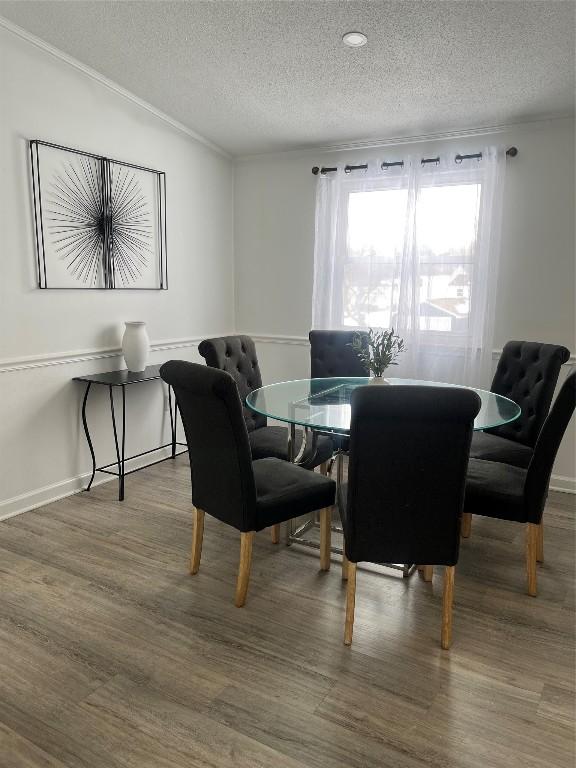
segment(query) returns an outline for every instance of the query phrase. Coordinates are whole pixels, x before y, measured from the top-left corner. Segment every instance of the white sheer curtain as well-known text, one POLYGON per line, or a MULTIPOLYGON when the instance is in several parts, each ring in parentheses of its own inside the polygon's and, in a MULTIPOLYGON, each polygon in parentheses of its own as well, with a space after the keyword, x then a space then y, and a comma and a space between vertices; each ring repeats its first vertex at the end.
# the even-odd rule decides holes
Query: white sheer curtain
POLYGON ((495 147, 484 147, 480 159, 465 159, 457 164, 454 154, 439 156, 436 162, 421 163, 420 156, 405 157, 403 166, 392 166, 382 170, 380 161, 370 163, 367 170, 346 171, 342 168, 318 177, 315 232, 313 314, 313 327, 329 329, 380 327, 393 327, 406 341, 406 350, 394 375, 465 384, 488 385, 490 376, 499 257, 505 150, 495 147))

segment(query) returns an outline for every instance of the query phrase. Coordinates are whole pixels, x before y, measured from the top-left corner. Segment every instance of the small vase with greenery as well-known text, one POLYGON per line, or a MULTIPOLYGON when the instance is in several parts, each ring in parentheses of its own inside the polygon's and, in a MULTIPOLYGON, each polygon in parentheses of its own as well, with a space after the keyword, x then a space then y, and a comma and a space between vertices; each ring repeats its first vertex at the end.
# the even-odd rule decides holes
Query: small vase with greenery
POLYGON ((396 361, 398 357, 405 349, 404 341, 394 332, 394 328, 387 330, 376 330, 369 328, 367 332, 358 332, 354 337, 351 345, 364 366, 368 374, 372 376, 371 383, 387 383, 383 376, 387 368, 394 365, 399 365, 396 361))

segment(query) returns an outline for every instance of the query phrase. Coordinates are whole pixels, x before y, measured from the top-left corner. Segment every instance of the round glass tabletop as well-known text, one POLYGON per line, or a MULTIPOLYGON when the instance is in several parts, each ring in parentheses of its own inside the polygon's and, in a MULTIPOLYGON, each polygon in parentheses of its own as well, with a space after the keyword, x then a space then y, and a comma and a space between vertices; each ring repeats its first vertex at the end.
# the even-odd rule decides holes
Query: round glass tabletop
MULTIPOLYGON (((246 399, 246 405, 253 410, 270 418, 311 428, 343 434, 348 434, 350 426, 350 397, 353 390, 368 383, 369 378, 326 378, 324 379, 305 379, 278 383, 265 386, 250 393, 246 399)), ((513 421, 520 415, 521 409, 514 401, 486 390, 471 388, 481 397, 481 407, 474 423, 475 431, 496 427, 513 421)), ((389 385, 454 386, 449 384, 412 379, 388 378, 389 385)))

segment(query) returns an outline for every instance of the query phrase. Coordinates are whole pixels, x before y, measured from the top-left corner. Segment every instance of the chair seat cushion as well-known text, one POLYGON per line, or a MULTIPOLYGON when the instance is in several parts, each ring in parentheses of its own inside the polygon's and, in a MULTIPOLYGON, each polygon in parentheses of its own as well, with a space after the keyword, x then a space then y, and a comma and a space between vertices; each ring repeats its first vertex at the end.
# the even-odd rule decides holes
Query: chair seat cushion
MULTIPOLYGON (((253 460, 271 457, 288 461, 288 428, 279 426, 266 426, 254 430, 248 433, 253 460)), ((316 454, 313 458, 308 445, 302 466, 312 468, 330 460, 334 452, 334 447, 330 438, 321 435, 318 437, 316 454)), ((302 446, 303 434, 302 430, 296 430, 296 455, 302 446)))
POLYGON ((257 516, 257 530, 333 505, 335 499, 336 483, 330 478, 277 458, 265 458, 253 461, 253 466, 257 498, 256 506, 257 516))
POLYGON ((488 433, 484 432, 474 432, 470 452, 471 458, 479 459, 513 465, 517 467, 527 468, 532 457, 533 451, 530 447, 512 440, 488 433))
POLYGON ((502 463, 471 458, 468 466, 464 512, 500 519, 510 520, 520 522, 526 522, 527 518, 524 502, 524 486, 528 470, 502 463))

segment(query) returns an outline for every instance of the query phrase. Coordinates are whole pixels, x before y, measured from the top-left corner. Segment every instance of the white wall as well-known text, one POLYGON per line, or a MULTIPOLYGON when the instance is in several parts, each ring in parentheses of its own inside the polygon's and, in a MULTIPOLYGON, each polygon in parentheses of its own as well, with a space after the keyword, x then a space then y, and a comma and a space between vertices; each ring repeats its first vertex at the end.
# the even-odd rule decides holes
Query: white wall
MULTIPOLYGON (((240 331, 256 335, 265 378, 270 381, 307 375, 309 367, 306 341, 311 315, 314 186, 311 166, 382 156, 392 159, 402 157, 403 147, 345 152, 290 153, 242 159, 234 170, 229 159, 192 138, 137 103, 47 51, 0 27, 0 419, 0 518, 79 489, 90 465, 80 420, 81 386, 70 381, 74 376, 122 367, 118 351, 124 319, 146 319, 153 344, 151 363, 173 358, 197 359, 196 342, 205 336, 240 331), (27 147, 28 138, 41 138, 167 171, 169 287, 168 292, 102 292, 37 290, 27 147)), ((564 343, 574 351, 574 125, 570 120, 521 127, 496 137, 499 142, 518 145, 521 154, 509 164, 503 251, 495 346, 500 347, 508 338, 521 337, 564 343)), ((128 390, 128 452, 139 452, 168 439, 167 417, 161 384, 151 383, 128 390)), ((99 462, 114 460, 106 391, 96 391, 91 399, 89 414, 99 462)), ((563 444, 555 485, 574 487, 574 432, 563 444)), ((456 150, 471 150, 487 139, 478 136, 453 143, 456 150)), ((422 144, 422 153, 433 151, 434 144, 422 144)))
MULTIPOLYGON (((123 367, 117 352, 125 319, 147 320, 150 338, 155 346, 150 362, 157 363, 173 357, 196 358, 195 340, 207 335, 230 332, 234 327, 233 236, 233 168, 229 159, 182 132, 138 104, 49 52, 0 27, 0 234, 0 517, 74 490, 90 466, 79 415, 81 386, 70 381, 76 375, 123 367), (169 291, 62 291, 37 289, 27 146, 29 138, 39 138, 166 171, 169 291)), ((138 452, 158 444, 168 434, 161 384, 157 382, 128 389, 128 452, 138 452)), ((112 461, 114 456, 107 402, 104 391, 96 392, 89 411, 99 462, 112 461)))
MULTIPOLYGON (((309 369, 308 348, 299 338, 306 337, 310 328, 313 266, 315 177, 311 173, 311 166, 361 162, 369 158, 401 159, 408 148, 399 146, 338 152, 301 152, 243 158, 237 162, 235 184, 236 329, 260 338, 259 353, 267 382, 306 375, 309 369), (277 336, 291 337, 287 339, 269 338, 277 336)), ((529 339, 563 344, 576 353, 575 327, 574 144, 574 123, 571 119, 519 126, 494 136, 479 136, 441 141, 442 149, 451 147, 458 152, 473 152, 487 142, 518 146, 519 156, 508 160, 504 213, 502 253, 494 346, 499 350, 508 339, 529 339)), ((574 489, 576 484, 574 425, 566 436, 556 465, 553 486, 574 489)), ((432 157, 440 145, 438 141, 412 145, 409 149, 432 157)))

